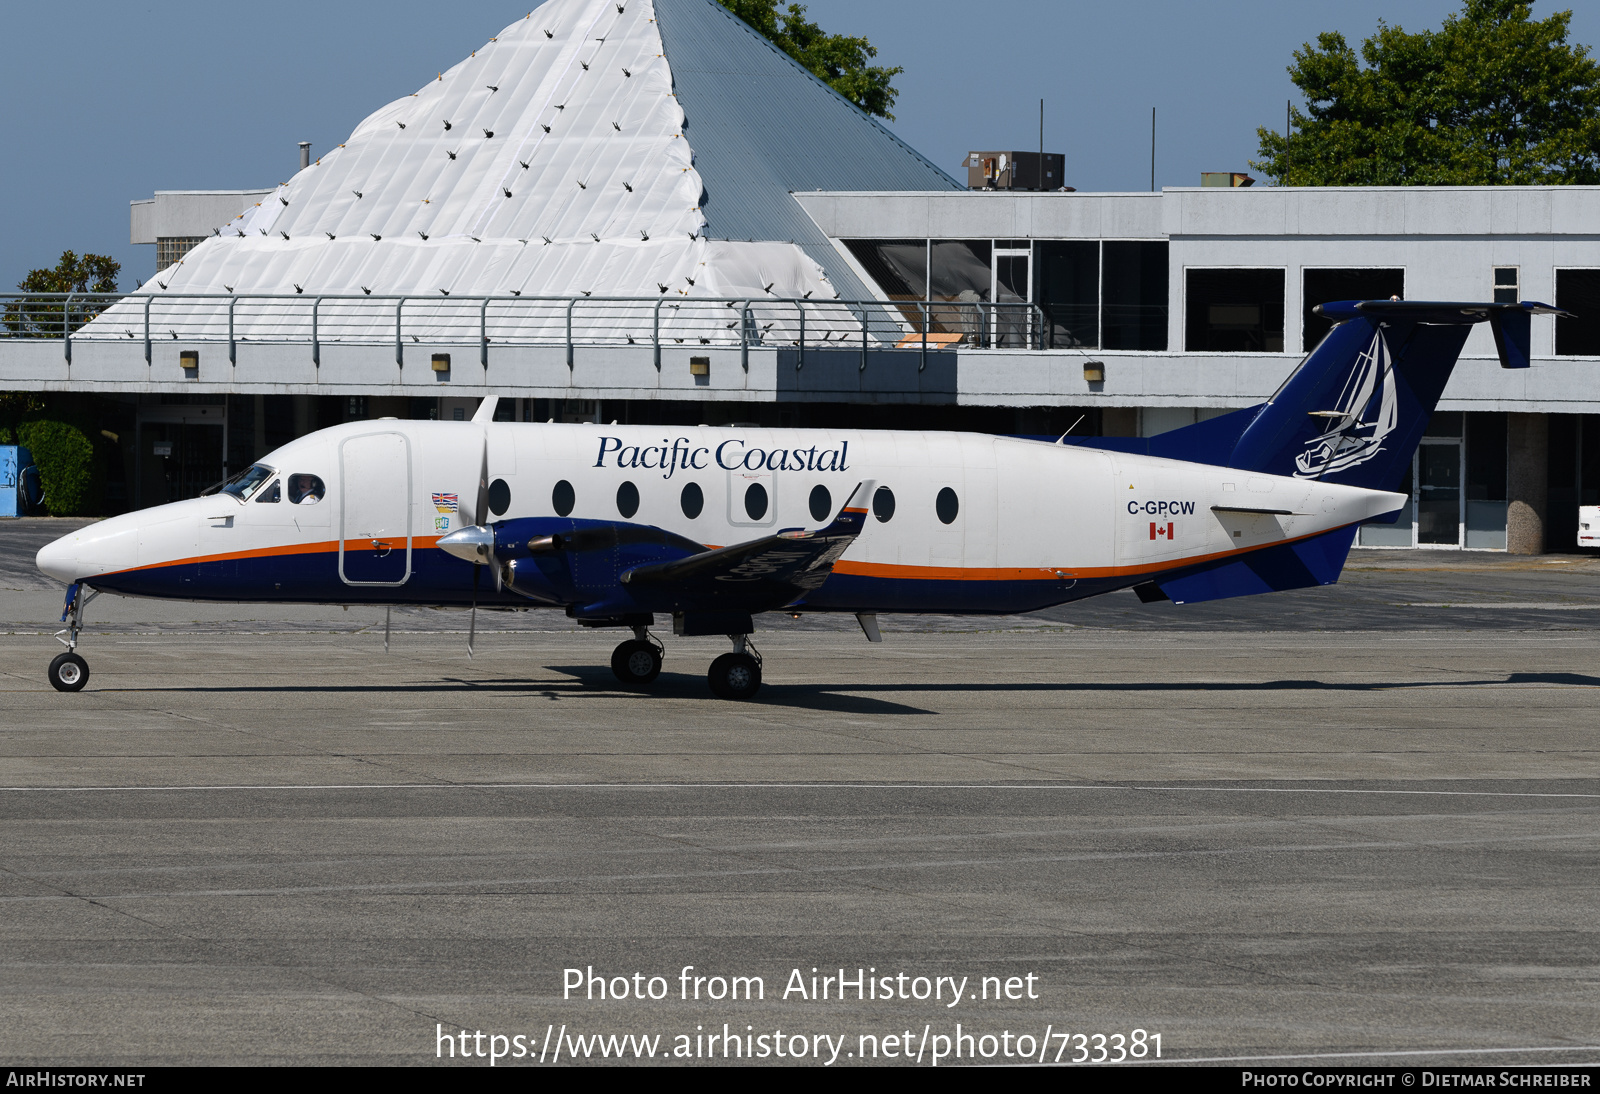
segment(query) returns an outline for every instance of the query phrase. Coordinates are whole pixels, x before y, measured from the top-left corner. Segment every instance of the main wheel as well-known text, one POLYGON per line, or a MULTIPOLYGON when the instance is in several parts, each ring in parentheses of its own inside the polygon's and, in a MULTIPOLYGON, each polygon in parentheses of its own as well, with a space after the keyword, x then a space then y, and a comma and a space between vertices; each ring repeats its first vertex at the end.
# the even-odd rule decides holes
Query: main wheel
POLYGON ((708 672, 708 683, 713 693, 720 698, 732 700, 748 700, 755 696, 761 685, 761 666, 751 655, 740 653, 727 653, 714 660, 708 672))
POLYGON ((639 640, 631 640, 622 643, 612 652, 611 665, 614 674, 621 683, 630 687, 642 687, 654 681, 661 671, 662 657, 660 649, 651 642, 639 640))
POLYGON ((81 690, 85 685, 89 676, 89 669, 84 659, 74 652, 66 652, 59 655, 51 662, 48 672, 50 683, 58 691, 73 692, 81 690))

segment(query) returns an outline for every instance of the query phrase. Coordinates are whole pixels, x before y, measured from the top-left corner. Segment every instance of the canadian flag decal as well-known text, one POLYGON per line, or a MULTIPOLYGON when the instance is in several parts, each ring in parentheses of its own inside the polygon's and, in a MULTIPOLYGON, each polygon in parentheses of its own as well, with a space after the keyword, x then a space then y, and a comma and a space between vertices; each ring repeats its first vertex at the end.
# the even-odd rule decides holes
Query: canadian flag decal
POLYGON ((1149 526, 1149 539, 1154 540, 1161 538, 1165 538, 1171 541, 1174 537, 1174 524, 1169 522, 1163 526, 1155 522, 1151 522, 1149 526))

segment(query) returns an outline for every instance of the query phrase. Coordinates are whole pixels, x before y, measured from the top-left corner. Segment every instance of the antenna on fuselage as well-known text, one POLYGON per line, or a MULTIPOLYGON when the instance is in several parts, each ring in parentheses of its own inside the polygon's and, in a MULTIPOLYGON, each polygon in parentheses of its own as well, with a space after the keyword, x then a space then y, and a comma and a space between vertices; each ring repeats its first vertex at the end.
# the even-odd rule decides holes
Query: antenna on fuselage
POLYGON ((1059 445, 1063 443, 1066 436, 1070 434, 1076 426, 1082 422, 1086 416, 1085 414, 1079 417, 1058 439, 1055 443, 1059 445))

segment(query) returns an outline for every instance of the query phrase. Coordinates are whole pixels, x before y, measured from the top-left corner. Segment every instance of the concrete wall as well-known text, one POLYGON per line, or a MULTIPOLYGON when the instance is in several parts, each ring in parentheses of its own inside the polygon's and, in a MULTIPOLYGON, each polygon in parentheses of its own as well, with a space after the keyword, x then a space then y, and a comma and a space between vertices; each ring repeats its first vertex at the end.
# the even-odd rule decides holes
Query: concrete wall
POLYGON ((252 190, 156 191, 153 198, 130 202, 130 244, 154 244, 158 238, 205 237, 243 212, 259 204, 272 189, 252 190))

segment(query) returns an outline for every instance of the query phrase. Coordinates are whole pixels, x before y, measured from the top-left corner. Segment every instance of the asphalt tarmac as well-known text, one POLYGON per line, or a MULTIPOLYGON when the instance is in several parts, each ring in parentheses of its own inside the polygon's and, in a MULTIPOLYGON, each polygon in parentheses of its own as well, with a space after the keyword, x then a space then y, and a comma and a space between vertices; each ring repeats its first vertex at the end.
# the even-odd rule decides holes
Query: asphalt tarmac
POLYGON ((550 613, 481 613, 476 656, 466 657, 464 612, 397 610, 386 655, 381 611, 98 600, 89 608, 87 690, 59 695, 44 680, 61 589, 31 570, 31 553, 66 522, 0 524, 0 1060, 13 1064, 348 1063, 549 1064, 651 1050, 661 1062, 736 1063, 735 1048, 767 1064, 991 1064, 1137 1054, 1164 1062, 1513 1065, 1600 1061, 1600 784, 1593 713, 1600 694, 1600 562, 1579 555, 1525 559, 1443 552, 1359 552, 1337 587, 1180 608, 1119 594, 1021 619, 884 618, 885 643, 869 647, 850 620, 780 618, 756 635, 768 681, 756 703, 712 701, 703 670, 725 642, 667 638, 666 670, 650 695, 618 689, 605 665, 616 635, 578 631, 550 613))

